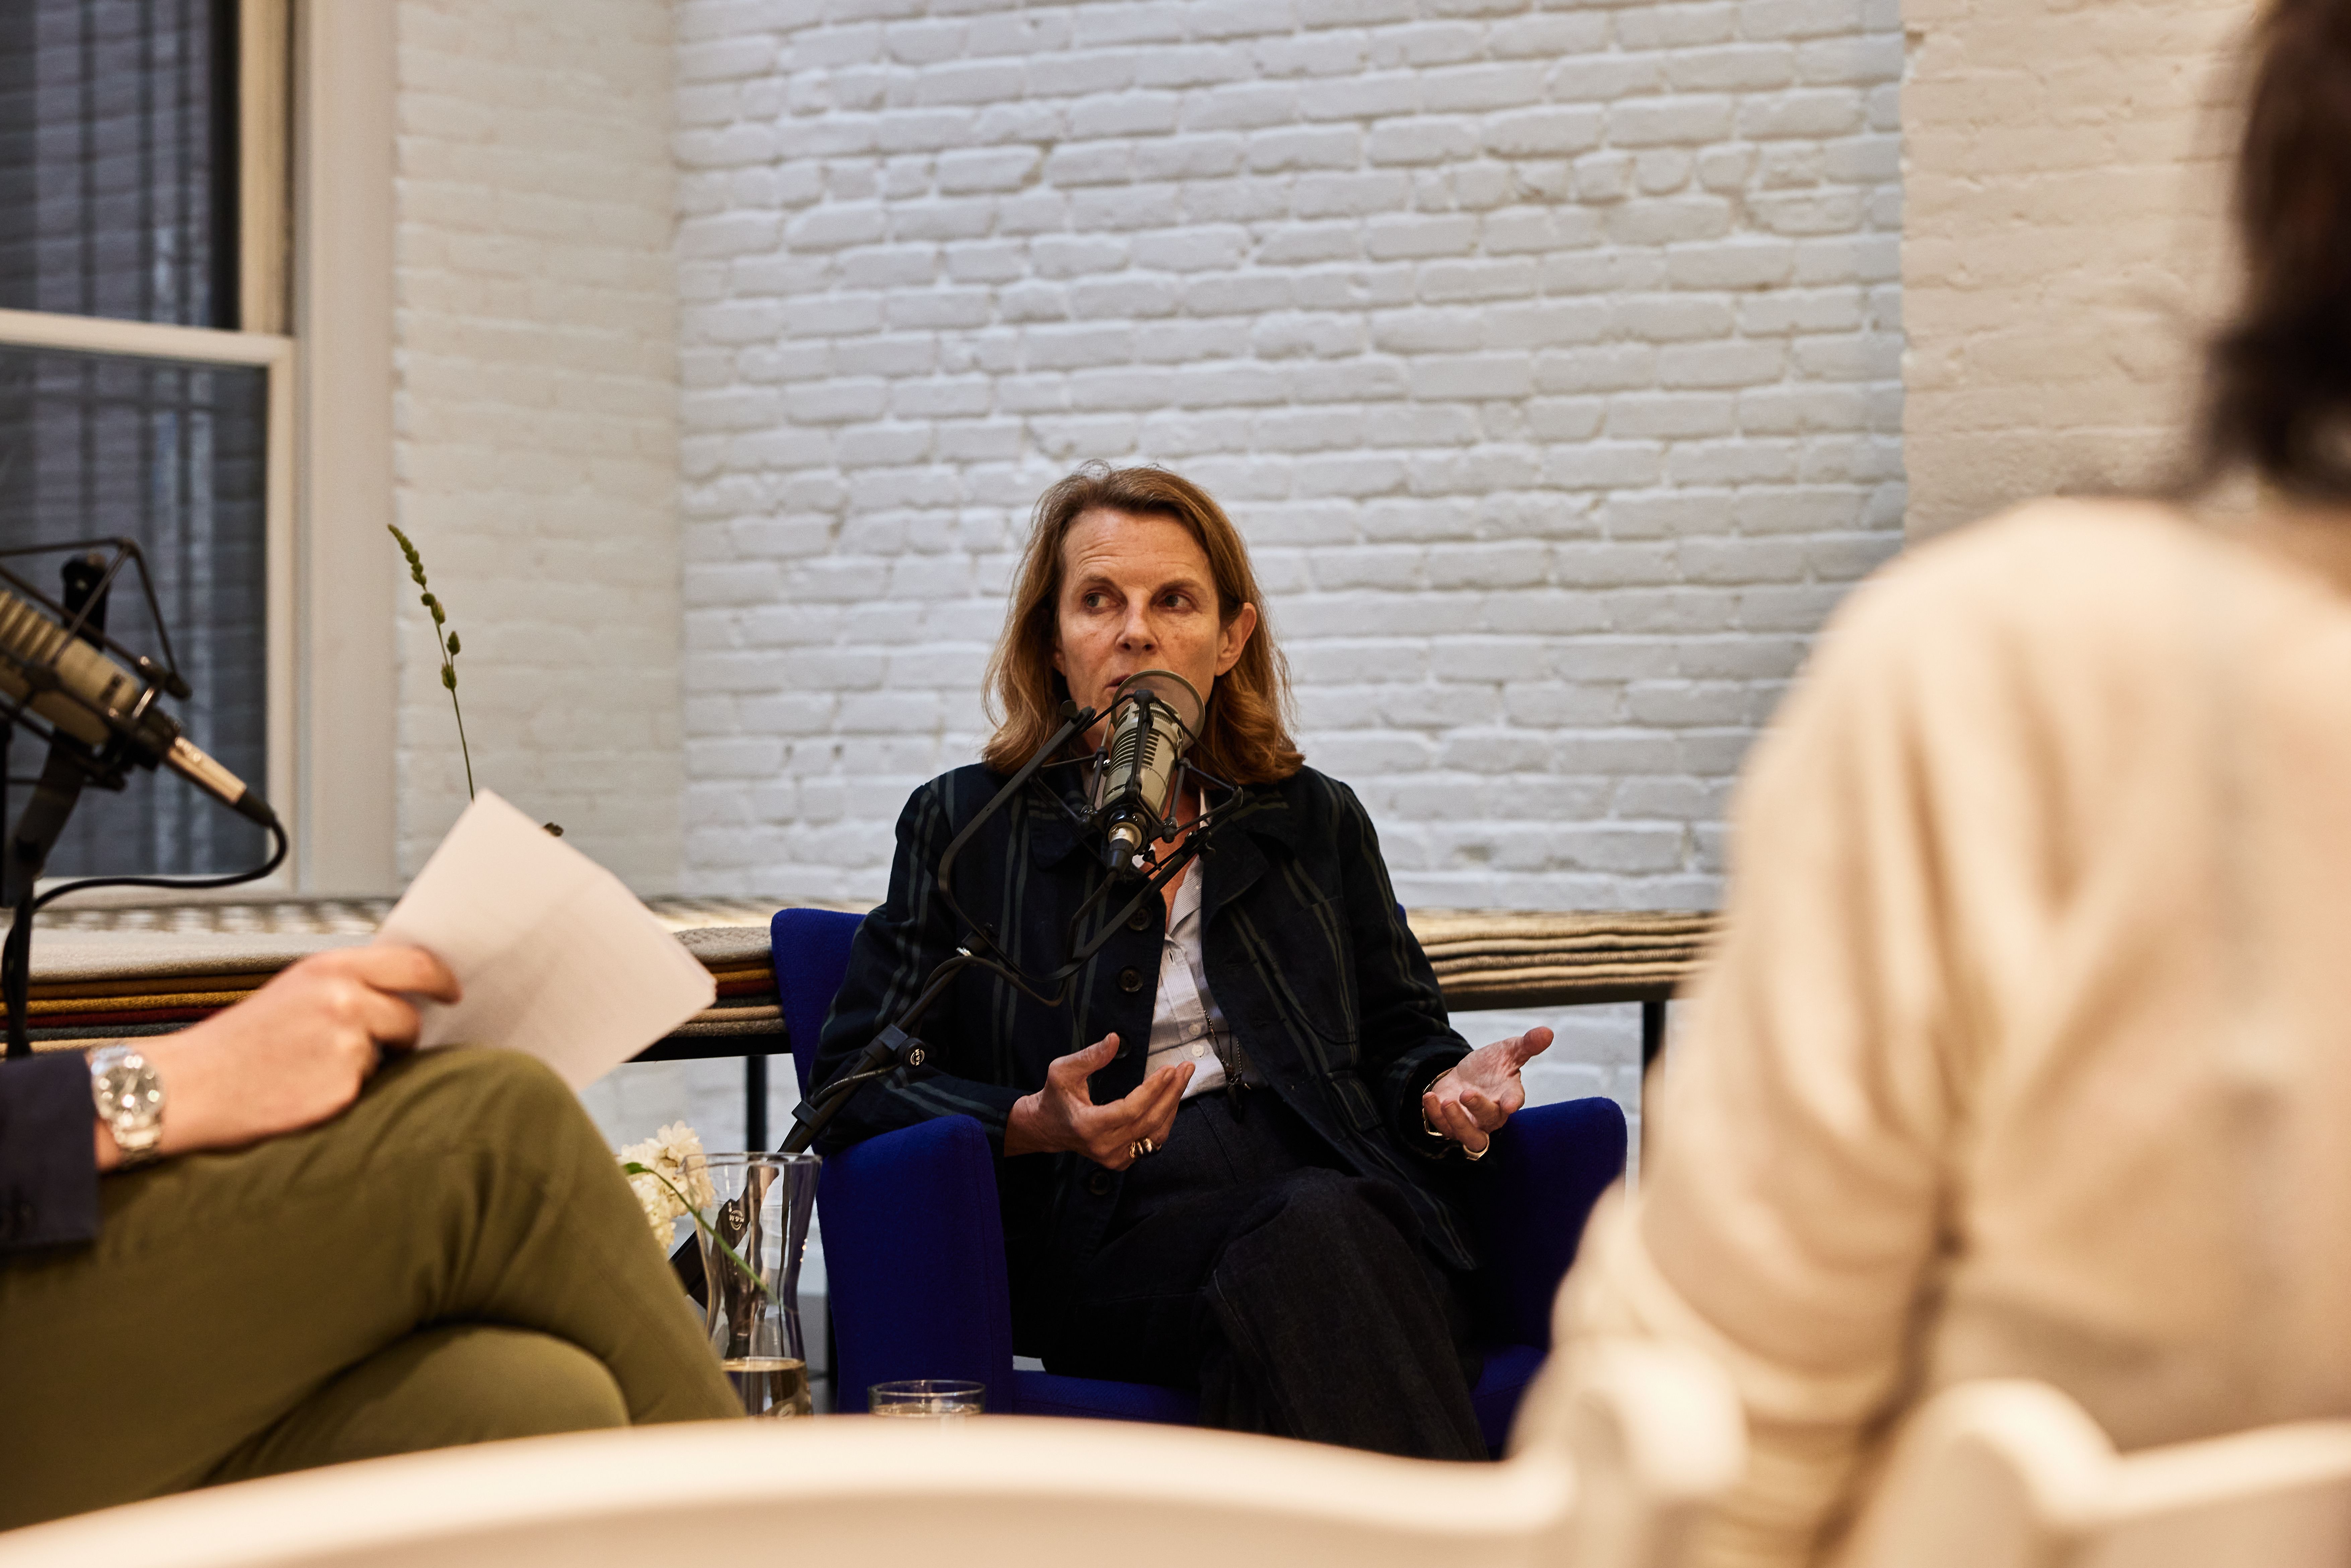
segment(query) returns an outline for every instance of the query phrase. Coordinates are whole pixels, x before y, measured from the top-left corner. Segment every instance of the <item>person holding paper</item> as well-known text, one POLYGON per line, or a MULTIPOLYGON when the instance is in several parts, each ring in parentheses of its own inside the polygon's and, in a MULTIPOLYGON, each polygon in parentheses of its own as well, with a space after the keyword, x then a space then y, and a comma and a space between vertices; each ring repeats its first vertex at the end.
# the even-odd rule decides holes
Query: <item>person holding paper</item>
MULTIPOLYGON (((1461 1286, 1477 1256, 1452 1188, 1523 1098, 1519 1069, 1552 1040, 1544 1028, 1474 1051, 1449 1028, 1432 969, 1399 912, 1367 813, 1347 787, 1305 767, 1284 726, 1285 682, 1238 530, 1200 488, 1162 469, 1092 467, 1045 494, 992 668, 1004 722, 979 763, 933 780, 904 808, 888 900, 865 919, 817 1053, 816 1082, 837 1074, 964 939, 937 894, 936 866, 949 841, 1058 728, 1066 698, 1106 711, 1121 681, 1145 669, 1173 670, 1207 697, 1192 761, 1259 801, 1105 946, 1053 1009, 980 969, 967 970, 918 1028, 931 1052, 924 1068, 861 1089, 832 1123, 834 1145, 938 1115, 970 1114, 998 1148, 1017 1346, 1057 1373, 1197 1387, 1206 1423, 1438 1458, 1486 1458, 1469 1396, 1477 1371, 1461 1286)), ((1071 916, 1106 873, 1063 806, 1081 811, 1082 768, 1043 772, 972 839, 955 869, 960 900, 1032 974, 1065 960, 1071 916)), ((1188 823, 1205 804, 1187 793, 1175 810, 1188 823)))
POLYGON ((247 1000, 180 1033, 136 1042, 136 1052, 62 1053, 0 1066, 0 1525, 1 1529, 197 1486, 413 1449, 573 1429, 740 1415, 736 1402, 602 1138, 555 1072, 531 1057, 494 1049, 414 1052, 420 998, 454 1004, 460 989, 445 966, 421 948, 387 944, 324 953, 290 967, 247 1000))
POLYGON ((614 875, 486 789, 476 795, 380 925, 374 940, 424 947, 446 964, 465 995, 454 1007, 424 998, 416 1028, 422 1047, 490 1040, 543 1061, 575 1090, 593 1082, 716 1000, 713 977, 614 875))

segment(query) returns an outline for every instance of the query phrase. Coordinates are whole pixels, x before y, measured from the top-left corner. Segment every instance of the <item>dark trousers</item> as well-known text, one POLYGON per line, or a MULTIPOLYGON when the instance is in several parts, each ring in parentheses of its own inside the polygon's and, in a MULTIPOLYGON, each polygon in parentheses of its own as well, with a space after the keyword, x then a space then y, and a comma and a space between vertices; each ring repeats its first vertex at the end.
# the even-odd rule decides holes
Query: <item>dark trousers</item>
POLYGON ((1197 1388, 1204 1424, 1429 1458, 1487 1458, 1468 1395, 1479 1364, 1468 1345, 1467 1307, 1452 1277, 1425 1252, 1418 1221, 1393 1186, 1342 1171, 1335 1153, 1270 1091, 1247 1090, 1239 1115, 1222 1091, 1187 1100, 1164 1148, 1131 1167, 1105 1244, 1074 1265, 1064 1315, 1043 1358, 1052 1372, 1197 1388))

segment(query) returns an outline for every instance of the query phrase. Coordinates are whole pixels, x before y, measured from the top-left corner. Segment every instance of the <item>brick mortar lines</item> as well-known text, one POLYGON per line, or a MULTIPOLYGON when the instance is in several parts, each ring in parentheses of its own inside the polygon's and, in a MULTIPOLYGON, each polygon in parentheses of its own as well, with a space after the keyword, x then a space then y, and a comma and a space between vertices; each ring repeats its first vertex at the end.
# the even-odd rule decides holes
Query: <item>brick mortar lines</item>
POLYGON ((685 607, 686 885, 861 898, 879 894, 904 792, 977 749, 979 672, 1035 493, 1080 460, 1163 461, 1208 486, 1249 535, 1298 684, 1307 755, 1364 794, 1407 902, 1559 906, 1703 905, 1718 894, 1721 811, 1737 765, 1834 601, 1900 539, 1897 16, 1883 0, 1767 0, 1625 7, 1128 1, 1062 7, 689 0, 677 12, 685 607))
MULTIPOLYGON (((538 818, 559 821, 573 842, 645 892, 673 892, 679 884, 681 757, 673 219, 674 177, 668 146, 674 43, 666 13, 626 0, 515 0, 494 9, 440 0, 402 0, 398 9, 394 361, 396 505, 465 644, 458 662, 475 779, 538 818)), ((465 776, 429 622, 403 570, 398 580, 400 866, 416 870, 466 803, 465 776)))

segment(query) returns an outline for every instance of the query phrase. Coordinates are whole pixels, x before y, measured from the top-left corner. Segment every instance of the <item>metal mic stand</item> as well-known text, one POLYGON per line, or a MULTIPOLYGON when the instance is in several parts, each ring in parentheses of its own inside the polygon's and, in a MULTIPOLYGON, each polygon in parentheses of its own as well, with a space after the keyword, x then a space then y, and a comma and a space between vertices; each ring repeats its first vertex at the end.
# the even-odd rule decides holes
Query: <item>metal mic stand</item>
POLYGON ((31 1055, 28 1013, 30 946, 39 875, 89 778, 87 763, 76 754, 71 741, 52 739, 45 765, 29 801, 6 843, 4 873, 0 873, 0 894, 13 913, 5 945, 0 945, 0 991, 4 991, 7 1012, 7 1057, 16 1059, 31 1055))
MULTIPOLYGON (((39 876, 94 768, 83 749, 59 734, 51 738, 42 773, 0 859, 0 898, 13 913, 5 944, 0 944, 0 996, 6 1007, 6 1056, 13 1060, 31 1055, 28 1012, 30 947, 39 876)), ((94 557, 76 557, 62 565, 65 606, 79 625, 104 629, 110 584, 102 562, 94 557)), ((99 779, 102 787, 122 788, 122 772, 117 768, 99 779)), ((0 742, 0 779, 5 779, 5 742, 0 742)), ((5 728, 13 736, 13 721, 5 728)))
MULTIPOLYGON (((921 1066, 928 1049, 906 1031, 944 989, 945 981, 976 957, 967 946, 933 973, 931 981, 898 1021, 882 1030, 841 1074, 807 1094, 793 1112, 793 1124, 779 1151, 789 1155, 805 1153, 844 1103, 863 1084, 904 1068, 921 1066)), ((999 810, 1058 752, 1095 720, 1095 712, 1064 704, 1065 723, 957 834, 941 859, 939 873, 943 884, 955 858, 975 830, 999 810)), ((670 1256, 671 1267, 690 1297, 698 1303, 705 1302, 708 1285, 700 1249, 691 1234, 670 1256)), ((993 946, 983 934, 974 936, 986 951, 993 946)))
MULTIPOLYGON (((843 1072, 804 1098, 793 1112, 793 1125, 780 1147, 787 1154, 805 1153, 848 1099, 864 1083, 904 1067, 920 1067, 926 1053, 923 1043, 907 1032, 944 990, 946 981, 975 956, 968 946, 934 972, 929 984, 898 1020, 882 1030, 843 1072)), ((941 859, 939 875, 943 885, 954 860, 977 829, 991 818, 1076 736, 1091 726, 1098 716, 1092 708, 1072 709, 1065 704, 1065 723, 956 835, 941 859)), ((985 953, 994 947, 983 933, 975 936, 985 953)))

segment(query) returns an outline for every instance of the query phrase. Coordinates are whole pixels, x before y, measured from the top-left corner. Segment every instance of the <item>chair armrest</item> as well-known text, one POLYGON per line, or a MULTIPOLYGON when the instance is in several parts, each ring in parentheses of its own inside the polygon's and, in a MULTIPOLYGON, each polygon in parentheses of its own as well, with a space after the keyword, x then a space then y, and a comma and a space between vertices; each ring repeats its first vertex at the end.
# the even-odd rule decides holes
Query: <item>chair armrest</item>
POLYGON ((1600 1196, 1623 1174, 1628 1143, 1623 1109, 1607 1098, 1594 1097, 1523 1109, 1495 1137, 1492 1153, 1478 1166, 1468 1185, 1472 1212, 1486 1255, 1475 1281, 1482 1329, 1489 1343, 1550 1348, 1552 1300, 1577 1251, 1586 1219, 1600 1196))
POLYGON ((992 1403, 1010 1398, 1012 1365, 1008 1286, 993 1156, 977 1120, 949 1115, 867 1140, 828 1157, 819 1190, 825 1258, 836 1343, 835 1407, 862 1413, 867 1386, 875 1382, 916 1378, 974 1379, 988 1385, 992 1403))

